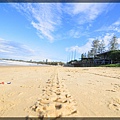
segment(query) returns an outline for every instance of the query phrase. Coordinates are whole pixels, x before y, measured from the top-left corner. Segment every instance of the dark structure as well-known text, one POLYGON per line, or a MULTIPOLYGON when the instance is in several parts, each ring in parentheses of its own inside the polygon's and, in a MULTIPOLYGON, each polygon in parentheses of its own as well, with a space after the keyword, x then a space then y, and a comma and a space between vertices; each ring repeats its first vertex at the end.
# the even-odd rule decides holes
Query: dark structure
POLYGON ((120 50, 115 50, 111 51, 108 51, 103 53, 97 54, 96 54, 94 58, 82 58, 81 60, 77 61, 78 60, 73 60, 67 63, 66 66, 82 67, 93 67, 101 65, 110 64, 116 63, 120 63, 120 50))

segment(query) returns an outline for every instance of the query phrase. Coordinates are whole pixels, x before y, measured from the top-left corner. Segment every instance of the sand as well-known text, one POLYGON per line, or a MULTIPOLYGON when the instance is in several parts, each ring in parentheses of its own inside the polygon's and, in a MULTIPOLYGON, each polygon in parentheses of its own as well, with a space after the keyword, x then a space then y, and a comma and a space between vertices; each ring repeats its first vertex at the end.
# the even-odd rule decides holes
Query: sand
POLYGON ((64 116, 71 117, 109 117, 120 117, 120 68, 92 67, 71 67, 49 66, 50 67, 44 66, 0 66, 0 83, 4 82, 6 84, 0 84, 0 117, 27 117, 27 116, 31 117, 35 116, 46 117, 66 117, 64 116))

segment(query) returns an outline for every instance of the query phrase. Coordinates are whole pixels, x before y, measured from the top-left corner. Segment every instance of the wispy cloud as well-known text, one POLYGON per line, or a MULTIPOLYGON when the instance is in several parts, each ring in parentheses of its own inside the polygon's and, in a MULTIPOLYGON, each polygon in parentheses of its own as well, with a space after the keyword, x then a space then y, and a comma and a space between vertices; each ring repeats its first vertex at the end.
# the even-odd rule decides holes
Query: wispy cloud
POLYGON ((96 29, 97 32, 102 31, 109 31, 107 32, 112 31, 113 32, 114 31, 120 33, 120 17, 119 19, 110 25, 108 26, 103 26, 97 30, 96 29))
POLYGON ((120 17, 118 20, 108 27, 108 31, 109 30, 115 31, 120 33, 120 17))
MULTIPOLYGON (((105 4, 99 3, 64 3, 66 4, 58 3, 36 3, 38 4, 32 3, 26 3, 28 4, 20 3, 21 4, 16 3, 11 5, 13 6, 30 21, 32 26, 37 30, 37 35, 42 39, 46 38, 51 42, 53 42, 56 38, 57 40, 57 36, 64 36, 57 30, 61 30, 61 26, 64 24, 64 20, 63 18, 65 17, 66 13, 69 15, 71 20, 74 20, 74 25, 73 27, 77 26, 78 24, 82 24, 90 22, 95 20, 106 8, 108 4, 109 3, 103 3, 105 4)), ((78 31, 71 31, 74 38, 79 38, 79 36, 80 36, 78 31)), ((69 28, 72 29, 74 28, 69 28)))
POLYGON ((82 24, 93 21, 94 20, 104 11, 105 11, 108 4, 106 2, 105 4, 99 3, 100 4, 96 3, 74 3, 70 4, 67 4, 67 8, 66 6, 65 11, 66 12, 72 16, 72 17, 77 16, 78 19, 77 19, 79 22, 79 24, 82 24))
POLYGON ((68 30, 68 35, 71 37, 75 38, 79 38, 81 35, 80 31, 72 29, 69 31, 68 30))
POLYGON ((27 56, 26 59, 28 57, 30 59, 29 57, 34 54, 34 50, 31 49, 27 46, 23 44, 16 42, 4 40, 5 39, 0 38, 0 53, 1 57, 3 57, 7 58, 5 57, 10 58, 18 58, 16 59, 21 58, 25 58, 23 57, 27 56))
POLYGON ((0 39, 0 58, 1 58, 18 59, 16 60, 20 59, 25 60, 32 60, 39 61, 49 59, 53 61, 65 61, 65 60, 58 56, 58 59, 57 57, 53 57, 52 54, 51 55, 49 51, 48 51, 37 49, 34 50, 32 49, 28 46, 17 42, 5 40, 1 38, 0 39))
POLYGON ((88 31, 84 31, 80 29, 73 29, 69 30, 66 34, 67 38, 71 37, 69 38, 75 38, 75 39, 79 38, 83 36, 89 36, 90 33, 88 31))
POLYGON ((104 40, 105 45, 107 48, 108 50, 108 46, 110 41, 114 35, 114 33, 106 33, 106 35, 101 38, 104 40))
POLYGON ((87 53, 91 48, 92 40, 93 42, 94 38, 89 38, 88 42, 84 45, 82 46, 76 46, 78 45, 74 46, 73 46, 66 48, 66 51, 71 52, 72 51, 76 51, 78 53, 82 54, 83 53, 87 53))
POLYGON ((16 4, 12 4, 19 12, 26 16, 29 21, 30 21, 32 26, 37 30, 37 34, 38 34, 40 38, 44 38, 44 37, 48 39, 51 42, 55 41, 54 40, 54 36, 53 32, 55 32, 57 28, 57 26, 61 24, 61 4, 59 3, 40 3, 34 4, 36 3, 30 4, 31 3, 25 4, 21 4, 23 3, 18 4, 18 3, 16 4))

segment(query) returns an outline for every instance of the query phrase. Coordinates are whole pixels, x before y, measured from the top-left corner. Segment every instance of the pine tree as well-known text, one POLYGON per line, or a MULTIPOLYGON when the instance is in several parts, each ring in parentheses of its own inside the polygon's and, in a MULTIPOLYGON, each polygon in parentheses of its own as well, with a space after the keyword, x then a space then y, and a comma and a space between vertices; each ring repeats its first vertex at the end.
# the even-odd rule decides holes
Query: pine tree
POLYGON ((88 51, 87 57, 89 58, 92 57, 91 51, 88 51))
POLYGON ((84 54, 82 52, 81 57, 81 59, 84 58, 84 54))
POLYGON ((86 58, 86 53, 82 53, 81 55, 81 59, 84 58, 86 58))
POLYGON ((91 52, 93 55, 94 56, 98 53, 99 49, 99 47, 100 43, 98 42, 101 42, 97 39, 98 40, 94 40, 93 39, 91 52))
POLYGON ((86 52, 84 55, 84 58, 87 58, 86 52))
POLYGON ((89 52, 88 50, 89 54, 88 52, 89 57, 94 57, 94 52, 92 48, 89 52))
POLYGON ((87 57, 90 58, 91 56, 90 51, 88 51, 87 57))
POLYGON ((99 44, 98 53, 103 53, 105 50, 105 44, 103 39, 99 44))
POLYGON ((117 39, 118 38, 114 35, 111 40, 109 44, 109 50, 118 50, 118 46, 119 48, 118 44, 119 46, 117 39))

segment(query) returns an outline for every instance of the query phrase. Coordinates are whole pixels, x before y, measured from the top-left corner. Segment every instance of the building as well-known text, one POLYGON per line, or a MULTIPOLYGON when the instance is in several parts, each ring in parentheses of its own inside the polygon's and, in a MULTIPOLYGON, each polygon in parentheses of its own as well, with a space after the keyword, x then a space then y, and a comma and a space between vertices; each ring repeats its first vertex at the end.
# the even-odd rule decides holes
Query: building
POLYGON ((107 51, 99 54, 96 54, 94 58, 83 58, 79 61, 75 60, 73 60, 69 62, 68 61, 69 67, 71 65, 75 67, 93 67, 101 65, 109 64, 116 63, 120 63, 120 50, 115 50, 111 51, 107 51))

